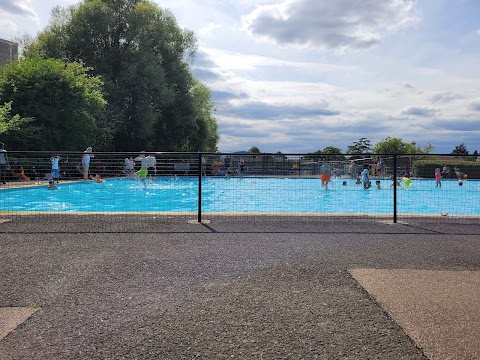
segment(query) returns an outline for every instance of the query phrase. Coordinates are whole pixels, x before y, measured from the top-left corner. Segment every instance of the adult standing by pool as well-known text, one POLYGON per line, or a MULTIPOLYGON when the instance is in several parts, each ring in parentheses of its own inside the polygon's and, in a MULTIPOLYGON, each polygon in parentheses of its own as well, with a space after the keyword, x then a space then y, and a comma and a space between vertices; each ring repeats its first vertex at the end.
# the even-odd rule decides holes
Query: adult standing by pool
POLYGON ((231 172, 231 168, 230 170, 231 164, 231 160, 229 156, 228 155, 224 158, 225 176, 230 176, 231 172))
POLYGON ((0 183, 2 184, 6 184, 6 172, 9 166, 8 155, 7 157, 7 152, 4 148, 4 143, 0 141, 0 183))
POLYGON ((385 165, 383 161, 384 160, 380 158, 377 164, 377 169, 379 178, 380 177, 384 177, 385 175, 385 165))
POLYGON ((238 173, 240 177, 243 177, 244 169, 244 164, 245 162, 243 158, 241 158, 238 162, 238 173))
POLYGON ((157 163, 156 159, 154 155, 149 155, 146 157, 147 163, 147 172, 150 179, 153 180, 155 179, 157 171, 156 167, 157 163))
POLYGON ((92 153, 92 147, 87 147, 87 148, 84 152, 83 156, 82 157, 82 169, 84 180, 88 180, 89 170, 90 161, 94 156, 92 153))
POLYGON ((320 167, 321 177, 321 181, 323 187, 324 185, 327 190, 328 188, 328 183, 330 182, 331 174, 331 167, 325 159, 324 162, 322 166, 320 167))

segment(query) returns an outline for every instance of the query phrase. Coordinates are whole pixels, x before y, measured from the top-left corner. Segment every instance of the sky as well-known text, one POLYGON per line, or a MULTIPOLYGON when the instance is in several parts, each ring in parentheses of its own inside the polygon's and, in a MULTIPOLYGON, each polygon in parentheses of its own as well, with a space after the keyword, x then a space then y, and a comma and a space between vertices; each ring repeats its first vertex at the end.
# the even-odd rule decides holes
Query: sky
MULTIPOLYGON (((220 136, 218 149, 223 152, 245 151, 256 145, 262 152, 305 153, 321 150, 328 146, 340 148, 344 153, 357 139, 366 138, 374 145, 388 137, 399 138, 408 143, 415 142, 420 148, 432 143, 435 153, 449 153, 463 142, 471 154, 480 147, 480 0, 181 0, 154 0, 159 6, 172 12, 180 27, 193 31, 197 36, 198 50, 192 66, 193 74, 211 89, 220 136)), ((0 38, 11 40, 26 33, 34 36, 48 25, 52 7, 65 7, 79 2, 75 0, 0 0, 0 38)))

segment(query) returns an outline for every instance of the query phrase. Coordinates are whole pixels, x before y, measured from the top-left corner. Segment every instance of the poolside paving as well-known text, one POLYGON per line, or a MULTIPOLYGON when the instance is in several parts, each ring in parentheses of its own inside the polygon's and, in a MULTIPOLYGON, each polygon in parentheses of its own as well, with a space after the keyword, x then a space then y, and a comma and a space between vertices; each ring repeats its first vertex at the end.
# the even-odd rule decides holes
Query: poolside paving
POLYGON ((457 349, 464 359, 478 358, 478 348, 472 345, 478 336, 477 330, 478 310, 467 308, 476 294, 480 267, 480 226, 469 225, 464 234, 451 233, 451 224, 392 224, 379 221, 348 221, 287 219, 243 219, 214 218, 207 224, 191 224, 185 219, 143 219, 146 231, 142 231, 134 218, 131 227, 95 217, 74 221, 41 222, 29 217, 13 217, 10 222, 0 223, 0 307, 32 307, 39 310, 0 341, 0 359, 141 359, 226 358, 249 359, 453 359, 452 354, 443 349, 457 349), (430 331, 414 320, 426 316, 436 327, 430 331), (443 332, 454 327, 462 328, 463 336, 455 335, 453 331, 443 332), (430 351, 429 344, 440 350, 430 351))

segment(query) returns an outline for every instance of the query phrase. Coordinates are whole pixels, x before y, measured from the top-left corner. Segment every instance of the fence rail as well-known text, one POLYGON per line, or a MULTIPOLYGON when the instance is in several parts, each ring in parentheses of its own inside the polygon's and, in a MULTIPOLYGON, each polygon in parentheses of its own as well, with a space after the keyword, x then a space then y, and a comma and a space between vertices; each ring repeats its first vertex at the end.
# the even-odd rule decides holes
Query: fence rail
MULTIPOLYGON (((180 217, 199 222, 209 219, 238 217, 243 220, 294 217, 307 221, 332 221, 350 219, 361 221, 455 222, 464 224, 477 223, 480 216, 480 163, 474 155, 427 154, 291 154, 209 153, 172 153, 158 152, 138 153, 124 152, 118 153, 92 152, 88 172, 88 181, 84 181, 82 159, 84 152, 8 152, 9 167, 3 167, 0 189, 0 213, 2 220, 20 216, 41 219, 43 224, 79 224, 96 217, 105 228, 114 223, 129 222, 133 217, 166 221, 180 217), (328 184, 322 186, 322 173, 329 171, 332 175, 328 184), (370 187, 361 176, 366 169, 369 174, 370 187), (143 163, 146 168, 145 178, 139 171, 143 163), (56 162, 58 158, 58 174, 52 167, 56 162)), ((150 221, 138 225, 150 228, 150 221)))

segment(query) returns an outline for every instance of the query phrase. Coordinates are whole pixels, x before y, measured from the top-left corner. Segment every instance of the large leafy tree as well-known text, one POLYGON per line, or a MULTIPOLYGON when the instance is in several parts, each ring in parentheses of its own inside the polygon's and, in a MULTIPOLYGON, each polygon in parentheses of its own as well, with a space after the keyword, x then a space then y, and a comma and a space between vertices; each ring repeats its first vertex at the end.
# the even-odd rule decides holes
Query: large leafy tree
POLYGON ((44 150, 48 149, 65 150, 79 150, 89 145, 95 145, 95 140, 98 129, 96 120, 103 116, 105 101, 102 96, 101 89, 102 84, 99 78, 88 74, 88 69, 78 63, 65 63, 61 60, 32 58, 13 62, 0 69, 0 104, 4 104, 3 114, 4 122, 7 126, 2 137, 11 150, 44 150))
POLYGON ((218 135, 209 91, 195 79, 190 70, 190 66, 197 45, 193 32, 180 29, 171 13, 146 0, 84 0, 78 4, 65 9, 56 7, 49 26, 25 52, 27 57, 37 53, 45 57, 64 58, 70 61, 81 61, 92 67, 105 83, 106 98, 108 102, 107 119, 113 139, 109 146, 111 150, 131 150, 150 149, 170 151, 215 151, 218 135))
POLYGON ((415 142, 407 143, 399 138, 394 138, 388 137, 377 143, 374 147, 373 152, 379 154, 427 154, 433 150, 433 146, 429 144, 424 148, 417 146, 415 142))

